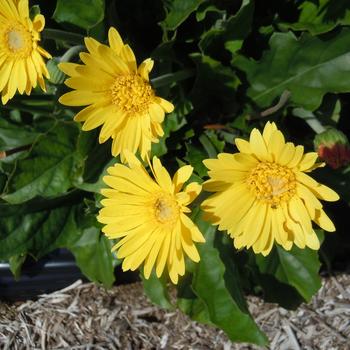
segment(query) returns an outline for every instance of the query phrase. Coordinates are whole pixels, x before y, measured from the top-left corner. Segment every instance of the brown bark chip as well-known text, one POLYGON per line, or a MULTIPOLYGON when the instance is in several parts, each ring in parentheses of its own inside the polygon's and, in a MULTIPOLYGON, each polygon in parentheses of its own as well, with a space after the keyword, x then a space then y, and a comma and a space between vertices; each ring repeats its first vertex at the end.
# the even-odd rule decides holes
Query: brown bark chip
MULTIPOLYGON (((38 300, 12 304, 0 303, 0 349, 52 349, 56 350, 71 349, 188 349, 203 350, 207 349, 238 350, 260 349, 258 347, 246 344, 235 344, 229 341, 222 331, 193 322, 179 311, 165 311, 151 304, 144 295, 141 283, 115 287, 110 290, 91 284, 83 284, 79 280, 71 286, 48 295, 42 295, 38 300)), ((270 349, 293 350, 301 349, 310 350, 350 350, 350 275, 339 275, 325 279, 319 292, 308 305, 303 304, 295 311, 288 311, 274 304, 266 303, 256 297, 248 297, 249 308, 258 324, 270 339, 270 349)))

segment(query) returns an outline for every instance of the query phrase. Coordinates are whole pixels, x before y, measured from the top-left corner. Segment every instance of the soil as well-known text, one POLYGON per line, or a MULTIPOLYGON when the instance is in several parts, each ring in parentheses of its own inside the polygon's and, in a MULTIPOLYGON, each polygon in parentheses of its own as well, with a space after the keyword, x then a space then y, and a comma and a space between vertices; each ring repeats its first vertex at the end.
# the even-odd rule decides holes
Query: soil
MULTIPOLYGON (((212 327, 194 322, 180 312, 163 310, 151 304, 143 292, 141 283, 118 286, 108 290, 90 283, 85 284, 78 280, 73 285, 54 293, 40 296, 37 300, 10 304, 0 303, 0 349, 108 349, 193 349, 200 350, 209 349, 238 350, 261 349, 255 345, 231 343, 223 332, 212 327)), ((309 350, 350 350, 350 276, 344 274, 324 279, 322 287, 309 304, 303 304, 295 311, 288 311, 274 304, 264 302, 256 297, 248 297, 249 308, 256 321, 269 338, 270 342, 269 349, 294 350, 304 349, 309 350)))

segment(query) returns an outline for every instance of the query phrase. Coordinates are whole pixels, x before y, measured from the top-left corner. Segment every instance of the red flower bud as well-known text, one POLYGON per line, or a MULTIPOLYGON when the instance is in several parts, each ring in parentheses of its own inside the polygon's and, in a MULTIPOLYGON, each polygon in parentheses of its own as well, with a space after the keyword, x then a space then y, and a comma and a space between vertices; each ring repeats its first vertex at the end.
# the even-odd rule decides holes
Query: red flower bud
POLYGON ((317 135, 314 140, 315 148, 320 158, 324 161, 331 167, 334 169, 337 169, 350 163, 350 146, 347 138, 345 134, 340 131, 336 129, 331 128, 317 135))

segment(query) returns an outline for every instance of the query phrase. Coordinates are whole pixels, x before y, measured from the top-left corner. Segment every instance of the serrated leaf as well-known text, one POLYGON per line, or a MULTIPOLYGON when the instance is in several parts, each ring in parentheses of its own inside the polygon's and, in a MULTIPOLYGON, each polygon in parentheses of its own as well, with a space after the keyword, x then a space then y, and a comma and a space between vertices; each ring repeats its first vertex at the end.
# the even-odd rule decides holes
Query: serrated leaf
POLYGON ((233 60, 233 64, 245 72, 250 85, 248 89, 248 94, 259 107, 269 107, 277 97, 287 90, 291 92, 290 102, 311 111, 320 106, 323 96, 328 93, 350 92, 350 86, 348 82, 350 78, 350 29, 344 29, 338 34, 322 39, 305 34, 299 39, 292 33, 274 33, 270 40, 270 49, 264 53, 262 59, 258 62, 240 56, 233 60))
POLYGON ((105 0, 57 0, 56 8, 53 17, 56 22, 61 23, 69 23, 85 29, 89 29, 101 22, 104 18, 105 0))
POLYGON ((166 30, 174 30, 186 20, 191 13, 195 11, 204 0, 185 0, 187 1, 179 0, 171 0, 165 2, 166 7, 167 11, 167 15, 163 22, 161 22, 162 27, 166 30))
POLYGON ((153 270, 148 280, 144 276, 141 272, 140 274, 143 284, 144 290, 149 299, 155 304, 163 308, 172 310, 174 307, 171 302, 170 297, 167 290, 166 281, 163 274, 159 279, 154 272, 153 270))
POLYGON ((328 32, 335 28, 338 25, 350 25, 350 8, 348 0, 320 0, 316 2, 312 0, 307 0, 300 3, 299 9, 301 10, 298 22, 290 24, 291 23, 281 23, 279 26, 284 29, 289 28, 298 31, 309 31, 312 35, 316 35, 328 32))
POLYGON ((220 257, 219 250, 215 248, 214 243, 215 227, 209 223, 202 221, 198 215, 195 221, 206 238, 205 244, 198 245, 198 249, 201 257, 200 261, 197 265, 193 275, 192 287, 194 292, 205 305, 211 322, 223 330, 232 341, 247 342, 251 342, 262 346, 267 344, 267 338, 259 329, 250 315, 240 289, 240 284, 239 275, 232 270, 232 266, 226 265, 220 257))
MULTIPOLYGON (((225 141, 221 140, 218 138, 218 134, 213 130, 208 130, 205 132, 205 136, 209 139, 211 143, 215 148, 215 156, 218 152, 220 153, 224 151, 225 143, 225 141)), ((210 153, 207 150, 208 155, 211 157, 212 157, 210 153)), ((215 157, 214 154, 213 152, 213 157, 215 157)))
POLYGON ((251 0, 243 0, 241 7, 237 13, 224 20, 222 19, 218 20, 212 28, 203 34, 199 43, 199 46, 203 53, 207 54, 213 57, 217 57, 217 52, 219 52, 225 48, 233 54, 241 48, 244 40, 248 35, 250 33, 254 10, 254 2, 251 0))
POLYGON ((321 280, 319 274, 320 264, 317 251, 314 251, 308 248, 302 249, 295 246, 289 251, 287 251, 277 245, 272 252, 266 257, 259 255, 255 256, 260 272, 275 276, 280 282, 293 286, 304 299, 305 301, 309 302, 311 298, 318 290, 321 286, 321 280))
POLYGON ((9 180, 9 184, 8 193, 2 195, 3 199, 12 204, 15 204, 30 200, 36 196, 49 197, 66 192, 73 184, 75 178, 78 177, 78 168, 82 166, 82 159, 75 151, 79 130, 75 124, 71 123, 59 123, 46 134, 41 136, 33 146, 28 156, 24 159, 18 160, 15 172, 9 180))

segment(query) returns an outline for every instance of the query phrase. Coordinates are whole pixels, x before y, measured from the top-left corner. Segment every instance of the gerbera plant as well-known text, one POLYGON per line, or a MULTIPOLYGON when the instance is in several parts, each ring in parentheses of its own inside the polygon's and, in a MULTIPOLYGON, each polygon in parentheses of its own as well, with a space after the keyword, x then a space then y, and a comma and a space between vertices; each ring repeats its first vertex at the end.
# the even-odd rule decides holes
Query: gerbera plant
POLYGON ((318 156, 315 152, 304 153, 304 147, 300 145, 296 146, 290 142, 285 142, 284 136, 274 123, 267 122, 262 135, 257 128, 251 132, 249 141, 237 137, 235 143, 240 152, 232 154, 224 153, 219 154, 217 159, 208 159, 203 162, 209 170, 210 179, 204 185, 205 190, 217 193, 203 202, 202 207, 208 214, 208 218, 218 225, 220 230, 226 230, 234 240, 235 247, 239 249, 243 247, 252 247, 255 253, 269 254, 275 241, 286 249, 290 250, 294 242, 300 249, 307 246, 313 249, 319 249, 320 245, 318 237, 312 227, 311 220, 326 231, 335 231, 334 225, 324 211, 320 199, 328 201, 335 201, 339 199, 338 194, 326 186, 319 183, 306 174, 324 163, 316 163, 318 156))
POLYGON ((0 90, 2 98, 2 103, 5 104, 14 96, 17 90, 21 95, 25 92, 28 96, 39 82, 41 89, 45 91, 45 83, 44 78, 49 78, 49 74, 43 58, 51 58, 51 55, 39 45, 40 37, 40 33, 44 28, 45 24, 45 20, 44 16, 37 14, 32 20, 29 15, 28 0, 2 0, 0 3, 0 90))
POLYGON ((183 276, 185 272, 185 254, 193 261, 198 262, 200 258, 194 242, 205 242, 204 238, 198 228, 187 215, 191 210, 187 207, 198 195, 201 191, 201 185, 195 182, 191 182, 181 191, 184 184, 191 176, 193 168, 188 165, 182 167, 177 171, 172 179, 158 158, 154 157, 150 166, 154 179, 148 173, 143 166, 133 154, 126 153, 128 165, 117 164, 107 169, 108 175, 102 179, 110 188, 102 190, 102 194, 106 197, 101 203, 104 207, 99 213, 98 220, 105 225, 102 230, 110 239, 121 239, 112 249, 117 251, 117 257, 123 259, 122 270, 135 270, 143 265, 144 277, 148 279, 154 265, 156 274, 160 278, 166 265, 172 283, 177 284, 179 275, 183 276))
POLYGON ((70 106, 88 106, 79 112, 74 119, 78 121, 84 121, 83 130, 87 131, 102 126, 98 142, 103 143, 112 137, 112 153, 114 157, 120 155, 124 162, 126 150, 135 153, 139 150, 143 160, 150 151, 152 142, 158 142, 158 138, 164 134, 162 127, 165 113, 173 112, 174 106, 166 100, 157 96, 149 81, 149 74, 153 66, 153 60, 147 59, 137 66, 135 55, 129 46, 124 44, 119 34, 115 28, 110 28, 108 34, 109 46, 102 44, 90 37, 84 39, 89 52, 79 54, 83 64, 63 63, 58 67, 70 77, 64 84, 76 90, 62 96, 59 101, 63 104, 70 106))
POLYGON ((154 302, 170 308, 177 306, 195 320, 219 327, 233 341, 252 342, 266 347, 268 341, 249 313, 243 294, 257 295, 287 308, 309 301, 321 286, 320 270, 337 260, 336 246, 341 247, 343 256, 350 256, 346 214, 350 209, 349 122, 350 64, 349 55, 350 37, 348 7, 346 0, 338 0, 331 17, 322 15, 330 0, 297 2, 280 0, 278 6, 258 5, 259 1, 190 1, 170 0, 148 1, 146 6, 139 6, 145 1, 84 0, 0 0, 0 211, 0 262, 7 261, 17 278, 27 257, 39 259, 57 248, 70 249, 82 273, 92 281, 110 288, 125 270, 134 281, 141 277, 146 294, 154 302))

